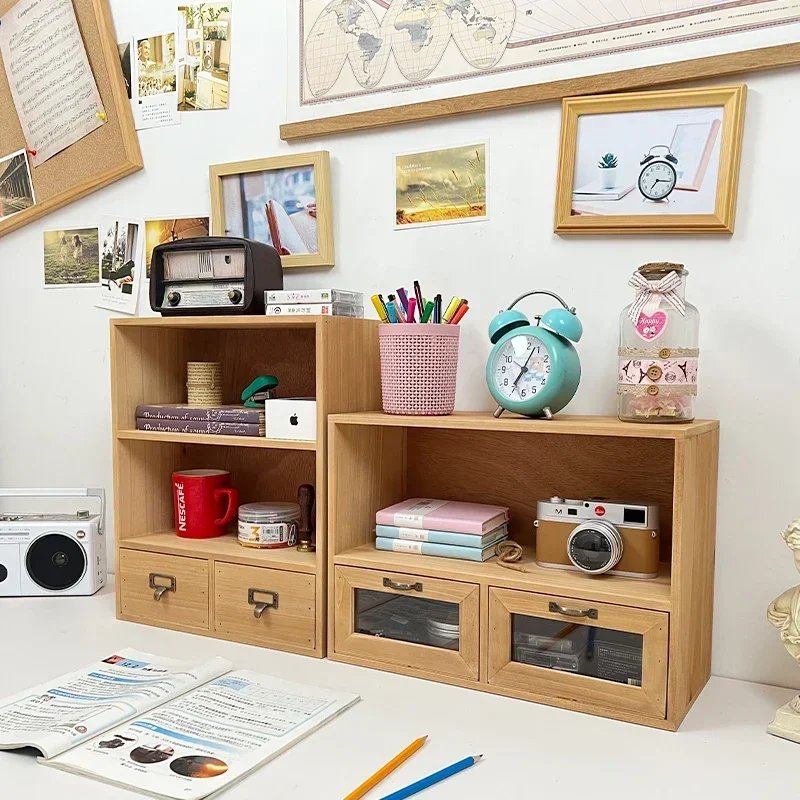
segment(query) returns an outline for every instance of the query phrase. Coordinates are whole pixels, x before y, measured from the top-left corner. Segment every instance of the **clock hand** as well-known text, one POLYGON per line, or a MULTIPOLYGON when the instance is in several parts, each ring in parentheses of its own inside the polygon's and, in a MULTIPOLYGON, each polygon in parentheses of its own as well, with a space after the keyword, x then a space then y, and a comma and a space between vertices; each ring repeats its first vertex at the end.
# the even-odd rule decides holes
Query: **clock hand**
POLYGON ((533 348, 525 363, 521 368, 521 370, 518 376, 513 383, 514 388, 519 381, 528 371, 528 365, 530 361, 534 354, 533 348))

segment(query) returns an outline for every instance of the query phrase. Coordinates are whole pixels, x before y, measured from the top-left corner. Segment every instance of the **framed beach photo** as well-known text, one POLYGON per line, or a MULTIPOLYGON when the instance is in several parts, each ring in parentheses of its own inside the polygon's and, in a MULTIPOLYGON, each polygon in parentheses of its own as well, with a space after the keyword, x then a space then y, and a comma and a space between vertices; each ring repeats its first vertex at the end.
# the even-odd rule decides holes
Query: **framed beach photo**
POLYGON ((212 208, 212 234, 252 239, 272 245, 280 254, 284 268, 305 267, 329 267, 334 265, 334 254, 329 154, 326 150, 250 161, 217 165, 210 168, 212 208))
POLYGON ((734 226, 747 86, 733 86, 569 98, 563 101, 560 155, 554 231, 559 234, 592 233, 713 232, 732 233, 734 226))

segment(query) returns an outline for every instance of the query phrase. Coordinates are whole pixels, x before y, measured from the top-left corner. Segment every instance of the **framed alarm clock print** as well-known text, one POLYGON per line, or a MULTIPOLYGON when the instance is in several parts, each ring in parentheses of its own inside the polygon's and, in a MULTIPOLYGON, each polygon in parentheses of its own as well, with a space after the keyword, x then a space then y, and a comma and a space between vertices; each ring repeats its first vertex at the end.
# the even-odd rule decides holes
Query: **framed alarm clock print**
POLYGON ((746 95, 746 85, 568 98, 563 101, 560 155, 554 231, 560 234, 597 233, 705 232, 732 233, 734 228, 746 95))

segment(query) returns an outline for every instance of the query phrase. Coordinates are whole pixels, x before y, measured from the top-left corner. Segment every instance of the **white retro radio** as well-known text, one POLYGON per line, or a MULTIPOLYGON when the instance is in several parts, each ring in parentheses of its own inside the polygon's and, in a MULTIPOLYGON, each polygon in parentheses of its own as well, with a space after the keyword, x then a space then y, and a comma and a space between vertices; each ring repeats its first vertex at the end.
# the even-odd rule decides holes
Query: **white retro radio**
POLYGON ((100 500, 100 514, 93 514, 85 509, 72 514, 27 513, 17 514, 0 512, 0 597, 66 595, 92 595, 105 585, 107 572, 105 537, 105 493, 103 489, 0 489, 0 498, 9 497, 43 498, 48 497, 94 497, 100 500))

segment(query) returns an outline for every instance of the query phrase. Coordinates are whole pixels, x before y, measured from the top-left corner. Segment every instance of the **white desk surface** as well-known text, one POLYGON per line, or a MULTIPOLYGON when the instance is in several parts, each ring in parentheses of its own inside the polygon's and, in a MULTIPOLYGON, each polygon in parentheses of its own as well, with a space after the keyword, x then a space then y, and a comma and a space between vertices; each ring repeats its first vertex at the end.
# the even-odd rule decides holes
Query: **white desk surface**
MULTIPOLYGON (((775 709, 794 696, 790 690, 713 677, 678 733, 669 733, 463 689, 355 667, 117 621, 112 587, 91 598, 0 599, 0 696, 6 696, 96 660, 127 646, 176 658, 226 657, 236 665, 291 680, 359 693, 363 701, 222 796, 229 800, 339 800, 419 735, 430 735, 424 748, 367 797, 372 800, 466 756, 483 752, 486 758, 471 770, 419 795, 426 800, 502 800, 589 797, 593 800, 788 797, 798 795, 800 746, 765 734, 775 709)), ((0 756, 0 797, 9 800, 130 800, 142 796, 42 766, 28 753, 2 752, 0 756)))

